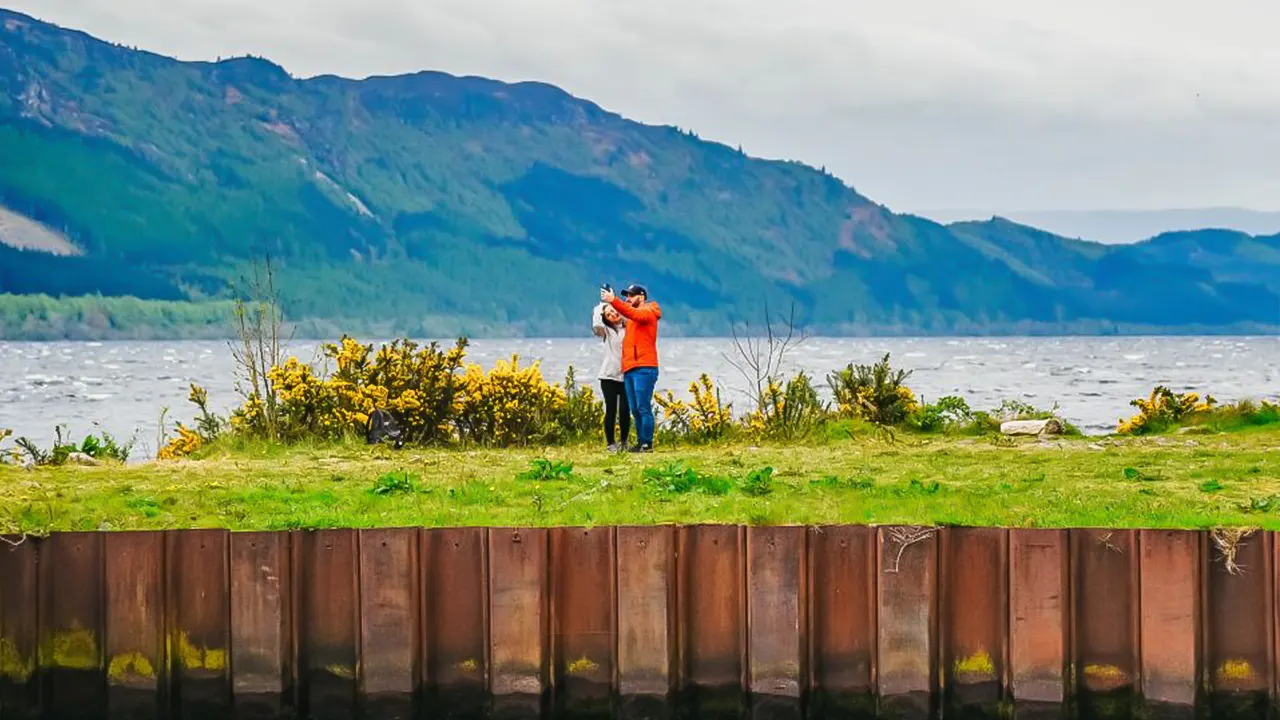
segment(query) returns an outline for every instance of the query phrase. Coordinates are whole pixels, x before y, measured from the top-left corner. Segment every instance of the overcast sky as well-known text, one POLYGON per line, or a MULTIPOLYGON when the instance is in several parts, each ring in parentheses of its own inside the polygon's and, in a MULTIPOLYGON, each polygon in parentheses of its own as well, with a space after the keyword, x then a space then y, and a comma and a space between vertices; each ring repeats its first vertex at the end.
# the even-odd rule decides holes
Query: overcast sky
POLYGON ((298 77, 329 73, 356 77, 431 69, 511 80, 545 80, 639 121, 693 128, 704 138, 742 145, 750 154, 822 164, 864 193, 898 211, 974 209, 984 213, 1042 209, 1238 206, 1280 210, 1280 45, 1275 40, 1280 4, 1259 0, 539 0, 0 0, 2 5, 108 39, 190 60, 249 53, 274 59, 298 77))

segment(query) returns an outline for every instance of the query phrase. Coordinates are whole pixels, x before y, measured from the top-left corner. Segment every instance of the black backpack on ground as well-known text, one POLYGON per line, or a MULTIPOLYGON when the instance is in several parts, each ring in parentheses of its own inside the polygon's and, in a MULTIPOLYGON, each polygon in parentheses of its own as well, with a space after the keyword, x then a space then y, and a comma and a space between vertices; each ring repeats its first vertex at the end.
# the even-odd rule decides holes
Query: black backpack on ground
POLYGON ((390 441, 397 448, 402 447, 403 443, 402 433, 396 418, 389 412, 380 408, 374 410, 369 417, 366 436, 368 444, 378 444, 390 441))

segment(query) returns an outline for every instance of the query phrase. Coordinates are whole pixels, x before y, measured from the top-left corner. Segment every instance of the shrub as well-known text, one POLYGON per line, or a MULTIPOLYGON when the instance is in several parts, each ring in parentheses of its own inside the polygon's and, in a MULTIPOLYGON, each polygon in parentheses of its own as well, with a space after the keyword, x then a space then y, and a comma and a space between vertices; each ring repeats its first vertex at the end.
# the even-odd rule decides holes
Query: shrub
POLYGON ((851 365, 828 376, 828 383, 834 395, 837 412, 844 417, 859 417, 880 425, 893 426, 901 425, 918 406, 913 392, 904 384, 912 372, 904 370, 894 370, 890 364, 890 355, 886 354, 880 361, 873 365, 851 365))
POLYGON ((689 389, 692 400, 688 402, 677 399, 671 391, 654 395, 655 402, 663 412, 663 421, 678 435, 701 440, 711 440, 723 437, 733 428, 732 408, 722 402, 720 390, 704 372, 698 380, 690 384, 689 389))
POLYGON ((404 471, 390 472, 384 474, 377 479, 369 490, 370 494, 384 496, 398 494, 412 493, 418 490, 420 479, 417 475, 404 471))
POLYGON ((809 433, 826 418, 827 411, 806 373, 801 372, 783 385, 776 380, 770 380, 763 396, 763 406, 746 418, 747 429, 757 436, 784 439, 793 439, 809 433))
POLYGON ((330 381, 337 399, 338 425, 363 434, 373 409, 388 409, 396 418, 407 442, 430 443, 448 439, 453 431, 450 423, 462 385, 457 373, 462 366, 468 341, 459 338, 453 347, 446 350, 437 343, 421 346, 407 339, 398 339, 381 346, 371 360, 372 345, 361 345, 345 335, 339 343, 325 346, 325 356, 336 363, 336 369, 330 381))
POLYGON ((974 414, 966 401, 958 396, 945 396, 934 403, 919 405, 909 418, 909 424, 924 432, 933 432, 965 425, 972 422, 974 414))
POLYGON ((103 431, 100 436, 89 434, 78 444, 65 437, 63 426, 55 426, 55 441, 49 450, 43 450, 33 441, 25 437, 18 438, 15 442, 22 454, 26 454, 33 464, 41 466, 60 466, 66 464, 73 454, 81 454, 97 460, 104 460, 126 462, 135 444, 133 440, 121 444, 108 432, 103 431))
POLYGON ((1129 403, 1140 411, 1127 421, 1119 420, 1117 431, 1121 434, 1133 434, 1138 435, 1162 431, 1188 420, 1194 416, 1209 413, 1217 401, 1208 395, 1203 399, 1196 393, 1176 393, 1164 386, 1156 386, 1148 397, 1135 399, 1129 403))
POLYGON ((652 492, 660 496, 685 494, 695 491, 710 495, 720 496, 728 493, 732 488, 731 482, 725 478, 703 474, 682 463, 674 462, 664 466, 646 468, 643 472, 643 484, 652 492))
POLYGON ((566 479, 572 479, 574 466, 571 462, 563 461, 554 461, 544 458, 531 460, 529 470, 518 475, 517 479, 527 481, 548 481, 566 479))
POLYGON ((565 394, 562 388, 547 383, 543 377, 538 362, 526 367, 520 367, 518 356, 513 356, 510 361, 499 361, 487 375, 479 365, 470 365, 461 379, 461 391, 456 401, 457 425, 461 438, 485 445, 511 445, 543 440, 554 435, 556 419, 565 402, 565 394))
POLYGON ((199 432, 187 427, 183 423, 178 423, 176 429, 176 435, 157 451, 157 460, 173 460, 189 456, 204 446, 204 440, 199 432))
POLYGON ((595 396, 592 386, 577 383, 574 367, 570 366, 567 371, 563 386, 564 402, 558 414, 557 423, 561 439, 573 441, 594 437, 603 425, 604 413, 603 403, 595 396))
POLYGON ((744 493, 754 497, 762 497, 771 494, 774 489, 774 469, 770 467, 764 467, 750 472, 743 481, 741 486, 744 493))

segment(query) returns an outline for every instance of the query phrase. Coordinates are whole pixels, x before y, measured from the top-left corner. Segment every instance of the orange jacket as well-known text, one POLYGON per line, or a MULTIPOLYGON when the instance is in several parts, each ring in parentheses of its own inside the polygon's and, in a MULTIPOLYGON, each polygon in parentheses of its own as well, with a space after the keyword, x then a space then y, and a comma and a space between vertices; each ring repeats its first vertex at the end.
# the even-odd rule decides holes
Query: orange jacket
POLYGON ((611 305, 628 321, 623 342, 622 368, 624 373, 636 368, 647 367, 658 367, 659 363, 656 343, 658 331, 658 323, 662 316, 661 310, 657 302, 647 302, 637 308, 632 306, 621 298, 615 298, 611 305))

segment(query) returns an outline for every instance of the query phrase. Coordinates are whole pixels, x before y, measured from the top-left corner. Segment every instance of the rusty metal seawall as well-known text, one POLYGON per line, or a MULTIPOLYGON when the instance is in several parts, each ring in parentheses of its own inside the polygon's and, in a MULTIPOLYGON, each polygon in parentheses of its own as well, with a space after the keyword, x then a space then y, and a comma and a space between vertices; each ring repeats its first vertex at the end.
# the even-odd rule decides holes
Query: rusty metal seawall
POLYGON ((130 717, 308 716, 386 718, 475 712, 526 715, 573 711, 650 717, 688 706, 700 717, 749 711, 758 717, 800 717, 802 713, 926 716, 937 713, 1086 710, 1089 717, 1127 714, 1140 705, 1178 715, 1203 706, 1263 709, 1276 694, 1276 545, 1271 532, 1231 538, 1192 531, 1053 530, 694 526, 530 529, 404 529, 261 533, 210 531, 67 533, 0 546, 0 713, 5 717, 74 717, 91 707, 130 717))

